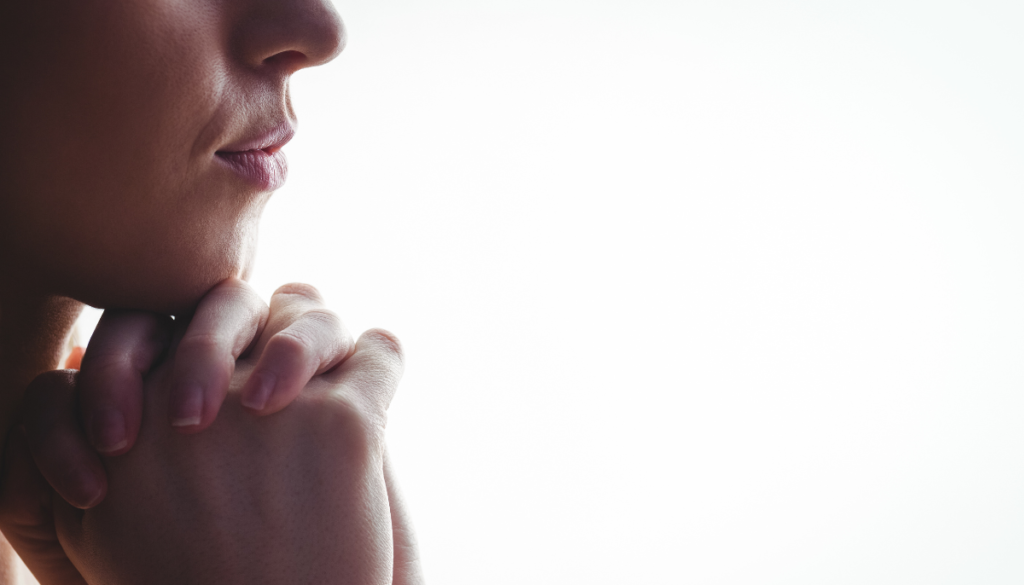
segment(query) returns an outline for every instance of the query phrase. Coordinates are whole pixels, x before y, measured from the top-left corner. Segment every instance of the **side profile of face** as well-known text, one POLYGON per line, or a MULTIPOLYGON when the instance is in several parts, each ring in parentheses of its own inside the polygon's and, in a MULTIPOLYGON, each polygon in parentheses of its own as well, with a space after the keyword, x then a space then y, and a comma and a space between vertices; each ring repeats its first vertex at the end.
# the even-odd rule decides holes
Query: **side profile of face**
POLYGON ((296 70, 333 60, 344 45, 344 30, 329 0, 0 0, 0 74, 5 88, 0 93, 0 119, 4 131, 0 146, 0 269, 40 291, 70 296, 96 306, 120 306, 172 312, 188 307, 217 282, 229 276, 245 274, 252 260, 259 216, 271 192, 282 183, 286 168, 280 148, 290 138, 296 121, 289 102, 288 79, 296 70))

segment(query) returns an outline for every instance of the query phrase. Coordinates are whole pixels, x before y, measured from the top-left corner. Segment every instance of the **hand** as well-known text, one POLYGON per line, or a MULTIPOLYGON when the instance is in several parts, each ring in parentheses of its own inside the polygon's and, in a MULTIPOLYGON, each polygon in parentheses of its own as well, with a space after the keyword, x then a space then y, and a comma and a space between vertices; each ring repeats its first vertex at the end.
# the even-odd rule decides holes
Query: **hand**
MULTIPOLYGON (((315 287, 292 283, 276 290, 268 308, 245 282, 229 278, 210 291, 201 301, 176 347, 170 375, 167 414, 168 423, 180 432, 194 433, 209 427, 216 418, 233 375, 237 358, 243 355, 258 356, 241 391, 241 401, 253 414, 273 414, 288 405, 312 377, 334 368, 353 352, 354 342, 339 318, 327 308, 315 287)), ((127 453, 137 440, 142 416, 143 378, 167 350, 174 321, 152 313, 108 310, 104 313, 90 343, 78 379, 78 404, 84 435, 70 421, 44 420, 60 425, 59 430, 39 429, 49 440, 39 444, 33 453, 41 470, 61 496, 77 507, 90 508, 103 500, 106 492, 106 479, 102 464, 92 448, 108 457, 127 453)))
MULTIPOLYGON (((361 336, 355 352, 339 369, 314 378, 289 408, 272 417, 256 418, 246 413, 235 393, 229 396, 217 421, 203 434, 184 438, 160 423, 168 415, 163 397, 171 391, 170 372, 158 369, 145 383, 144 423, 136 447, 127 455, 107 460, 111 498, 102 506, 83 512, 57 502, 54 509, 58 533, 69 557, 90 583, 339 583, 368 584, 392 582, 392 530, 383 470, 385 412, 396 389, 403 363, 399 347, 391 335, 376 330, 361 336)), ((251 363, 241 359, 233 386, 238 392, 251 363)))
MULTIPOLYGON (((415 557, 392 574, 392 527, 383 469, 383 431, 386 412, 402 369, 401 350, 388 333, 372 330, 361 337, 354 355, 337 369, 314 379, 292 407, 273 417, 257 418, 247 415, 240 403, 240 386, 259 356, 240 361, 223 413, 205 434, 184 437, 163 424, 172 377, 170 365, 159 366, 145 381, 144 422, 136 446, 128 455, 107 460, 111 497, 102 506, 83 512, 54 497, 47 503, 31 491, 47 485, 16 452, 19 441, 10 441, 2 508, 6 531, 32 510, 51 514, 51 529, 8 532, 9 539, 43 583, 82 583, 73 565, 54 551, 57 538, 88 582, 119 583, 296 583, 356 583, 418 583, 415 557)), ((26 414, 29 422, 48 416, 73 420, 75 372, 46 373, 33 383, 26 414)), ((411 553, 400 509, 394 515, 401 553, 411 553)), ((53 430, 66 425, 66 421, 42 425, 53 430)))

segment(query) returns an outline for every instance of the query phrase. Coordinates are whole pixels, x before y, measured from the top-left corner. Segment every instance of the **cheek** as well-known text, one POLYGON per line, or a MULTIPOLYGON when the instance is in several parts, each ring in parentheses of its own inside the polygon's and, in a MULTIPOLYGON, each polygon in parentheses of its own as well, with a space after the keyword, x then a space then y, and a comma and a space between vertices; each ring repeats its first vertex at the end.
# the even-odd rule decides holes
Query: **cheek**
POLYGON ((214 113, 221 96, 224 77, 213 31, 203 31, 202 18, 156 9, 183 3, 147 0, 120 2, 82 0, 78 7, 61 13, 61 19, 48 19, 44 37, 33 44, 42 48, 27 61, 7 64, 19 90, 3 97, 5 130, 12 139, 4 142, 5 163, 20 176, 19 187, 34 190, 49 201, 73 209, 85 199, 94 205, 127 207, 140 204, 135 193, 157 194, 185 189, 195 172, 193 156, 196 138, 214 113))
POLYGON ((0 93, 6 140, 0 141, 0 171, 5 177, 3 202, 0 202, 0 240, 39 280, 97 306, 147 306, 142 308, 187 304, 219 280, 243 272, 251 261, 264 195, 240 193, 211 174, 202 142, 223 101, 227 76, 212 16, 195 7, 217 3, 168 2, 165 0, 6 3, 0 8, 2 74, 20 91, 0 93), (38 52, 13 51, 30 40, 38 52), (28 7, 13 15, 11 4, 28 7))

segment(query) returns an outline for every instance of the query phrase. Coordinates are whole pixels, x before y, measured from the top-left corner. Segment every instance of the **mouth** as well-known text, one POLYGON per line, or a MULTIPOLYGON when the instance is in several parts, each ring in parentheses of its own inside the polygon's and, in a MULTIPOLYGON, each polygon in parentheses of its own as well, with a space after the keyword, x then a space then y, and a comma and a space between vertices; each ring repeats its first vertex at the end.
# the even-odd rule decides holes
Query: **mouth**
POLYGON ((286 122, 268 131, 232 143, 215 152, 215 157, 248 183, 262 191, 273 191, 279 189, 285 183, 287 176, 287 160, 281 149, 294 137, 295 129, 291 124, 286 122))

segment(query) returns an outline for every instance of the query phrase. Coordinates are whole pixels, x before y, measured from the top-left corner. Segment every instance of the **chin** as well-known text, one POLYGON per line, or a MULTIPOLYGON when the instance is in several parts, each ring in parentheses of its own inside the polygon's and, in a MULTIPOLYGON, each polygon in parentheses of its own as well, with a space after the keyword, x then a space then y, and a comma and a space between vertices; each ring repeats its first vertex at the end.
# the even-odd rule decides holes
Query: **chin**
POLYGON ((212 278, 194 282, 178 282, 171 286, 156 286, 143 282, 124 282, 125 286, 114 289, 106 287, 88 287, 70 291, 64 294, 95 308, 104 309, 113 308, 149 311, 169 315, 183 315, 191 313, 207 291, 217 284, 223 278, 212 278))
POLYGON ((142 310, 169 315, 186 315, 191 313, 205 294, 220 282, 230 277, 246 278, 250 270, 251 262, 247 256, 246 261, 242 262, 219 259, 196 259, 192 262, 168 262, 148 265, 142 269, 109 270, 89 273, 89 278, 79 280, 71 286, 61 287, 59 293, 100 309, 114 308, 142 310))
POLYGON ((122 231, 93 229, 50 244, 44 259, 27 268, 43 290, 80 301, 95 307, 145 310, 174 315, 190 313, 207 292, 225 279, 232 277, 247 278, 255 256, 260 205, 218 217, 214 216, 204 221, 190 220, 198 214, 189 214, 185 220, 145 223, 149 230, 122 231))

